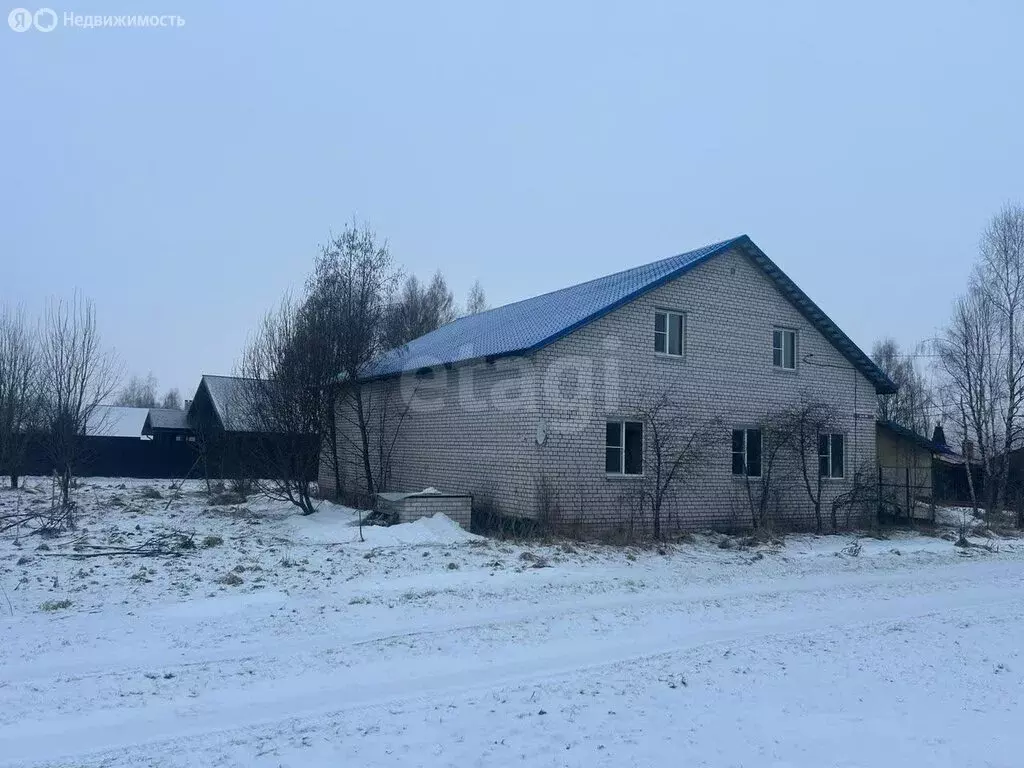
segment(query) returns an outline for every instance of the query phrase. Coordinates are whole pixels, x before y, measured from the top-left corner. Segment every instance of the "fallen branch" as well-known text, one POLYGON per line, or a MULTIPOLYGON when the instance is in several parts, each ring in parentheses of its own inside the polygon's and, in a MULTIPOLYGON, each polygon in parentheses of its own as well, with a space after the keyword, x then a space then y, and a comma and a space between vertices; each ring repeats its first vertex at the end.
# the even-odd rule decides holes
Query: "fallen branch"
POLYGON ((137 546, 122 546, 90 544, 78 541, 73 547, 75 551, 44 553, 50 556, 60 556, 78 559, 103 556, 180 557, 187 551, 195 549, 194 533, 173 532, 154 536, 137 546))

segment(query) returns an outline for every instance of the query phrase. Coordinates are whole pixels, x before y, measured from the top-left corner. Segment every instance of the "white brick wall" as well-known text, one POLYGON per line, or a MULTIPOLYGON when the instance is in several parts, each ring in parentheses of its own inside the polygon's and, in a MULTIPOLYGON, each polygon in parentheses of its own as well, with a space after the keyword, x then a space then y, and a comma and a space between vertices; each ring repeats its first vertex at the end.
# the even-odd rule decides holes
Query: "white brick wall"
POLYGON ((441 513, 459 524, 464 528, 469 529, 471 522, 472 496, 426 495, 424 496, 413 496, 393 502, 381 502, 381 508, 387 511, 398 515, 399 522, 403 523, 412 522, 423 517, 431 517, 436 514, 441 513))
MULTIPOLYGON (((650 511, 640 512, 636 499, 650 478, 608 477, 604 469, 605 427, 608 418, 629 418, 665 393, 696 423, 718 416, 724 420, 712 463, 662 510, 669 530, 749 527, 750 517, 744 482, 731 476, 731 428, 754 425, 768 412, 797 402, 802 394, 827 401, 839 412, 847 439, 846 481, 828 481, 823 505, 826 512, 834 495, 849 489, 855 467, 875 473, 874 387, 779 293, 772 282, 746 256, 733 251, 717 257, 539 351, 530 359, 507 358, 436 371, 432 384, 422 384, 396 443, 393 474, 388 490, 410 490, 434 485, 447 493, 471 493, 477 506, 489 505, 506 514, 537 517, 542 506, 558 510, 559 519, 585 534, 626 527, 643 530, 650 523, 650 511), (653 350, 653 313, 656 308, 684 311, 688 317, 685 359, 657 356, 653 350), (784 371, 772 367, 772 329, 775 325, 798 329, 798 370, 784 371), (419 406, 422 400, 436 401, 434 409, 419 406), (423 395, 433 386, 438 396, 423 395), (809 354, 815 365, 802 361, 809 354)), ((781 525, 804 527, 812 524, 814 510, 796 476, 797 464, 791 458, 780 465, 781 525)), ((374 384, 374 391, 412 392, 415 378, 374 384)), ((345 481, 360 488, 362 473, 349 463, 345 481)))

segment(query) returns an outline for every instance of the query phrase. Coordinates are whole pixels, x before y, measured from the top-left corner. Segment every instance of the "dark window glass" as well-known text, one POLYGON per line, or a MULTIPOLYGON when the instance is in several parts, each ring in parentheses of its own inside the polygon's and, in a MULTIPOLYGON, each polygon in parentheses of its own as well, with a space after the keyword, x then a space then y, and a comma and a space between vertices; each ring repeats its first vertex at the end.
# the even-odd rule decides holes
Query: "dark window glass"
POLYGON ((622 453, 621 448, 617 447, 606 447, 606 473, 621 473, 621 463, 622 453))
POLYGON ((761 477, 761 430, 757 429, 747 429, 746 434, 747 475, 754 477, 761 477))
POLYGON ((745 451, 744 444, 745 430, 740 429, 732 431, 732 474, 742 476, 744 472, 745 451))
POLYGON ((658 353, 665 353, 667 348, 667 338, 666 313, 655 313, 655 332, 654 337, 655 351, 658 353))
POLYGON ((621 423, 617 422, 608 422, 606 428, 606 446, 621 446, 621 423))
POLYGON ((831 476, 834 478, 840 478, 844 477, 844 436, 838 433, 831 436, 831 476))
POLYGON ((625 422, 625 474, 642 474, 643 438, 643 426, 641 422, 625 422))
POLYGON ((773 366, 782 367, 782 332, 776 329, 773 333, 773 366))
POLYGON ((742 453, 744 449, 744 434, 745 430, 738 429, 732 431, 732 451, 735 453, 742 453))
POLYGON ((669 345, 669 354, 681 356, 683 353, 683 325, 684 317, 680 314, 673 314, 669 316, 670 320, 669 345))
POLYGON ((732 454, 732 474, 740 476, 744 475, 744 457, 742 452, 732 454))

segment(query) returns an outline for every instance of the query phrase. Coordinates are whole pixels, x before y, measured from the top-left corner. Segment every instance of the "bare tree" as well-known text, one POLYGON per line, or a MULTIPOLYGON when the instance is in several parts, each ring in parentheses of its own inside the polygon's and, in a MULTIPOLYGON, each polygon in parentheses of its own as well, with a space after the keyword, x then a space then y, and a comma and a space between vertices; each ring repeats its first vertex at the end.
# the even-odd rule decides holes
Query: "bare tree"
POLYGON ((240 371, 247 380, 239 389, 240 402, 235 403, 248 423, 271 438, 256 442, 254 449, 262 467, 271 477, 255 479, 256 485, 269 497, 292 503, 307 515, 317 511, 313 483, 316 475, 326 392, 323 386, 326 375, 315 328, 304 325, 300 310, 289 298, 285 298, 277 310, 266 315, 260 329, 245 350, 240 371))
POLYGON ((1007 205, 992 220, 982 235, 980 246, 980 258, 975 279, 979 290, 983 292, 995 315, 996 337, 993 342, 1000 351, 998 362, 1001 366, 1001 400, 995 403, 1001 425, 1001 444, 991 449, 999 452, 999 486, 992 495, 1001 504, 1005 504, 1011 450, 1019 440, 1021 427, 1019 423, 1024 399, 1024 287, 1024 208, 1019 205, 1007 205))
MULTIPOLYGON (((976 518, 978 515, 978 506, 977 493, 974 484, 971 463, 973 459, 972 452, 965 446, 962 452, 963 462, 972 508, 972 513, 976 518)), ((962 396, 958 403, 958 411, 960 419, 961 429, 962 434, 966 435, 969 434, 967 411, 962 396)))
POLYGON ((170 388, 164 395, 161 401, 161 407, 165 409, 171 409, 182 410, 182 400, 178 388, 170 388))
POLYGON ((649 465, 644 471, 645 483, 644 494, 651 508, 654 539, 661 539, 663 534, 663 510, 666 501, 683 492, 686 486, 696 480, 707 466, 721 431, 721 419, 717 418, 697 424, 686 418, 681 408, 672 401, 667 394, 663 394, 640 415, 647 433, 646 442, 649 465))
POLYGON ((307 287, 305 309, 313 318, 310 322, 320 329, 321 352, 329 367, 333 392, 325 420, 328 458, 334 477, 335 495, 342 493, 342 469, 338 443, 344 437, 342 428, 346 421, 353 422, 356 436, 354 441, 367 496, 372 498, 379 485, 374 473, 375 433, 379 422, 374 413, 374 398, 369 386, 363 379, 366 368, 388 348, 385 326, 390 300, 399 277, 386 242, 380 242, 371 230, 351 225, 322 248, 307 287))
POLYGON ((794 427, 790 414, 781 410, 768 413, 759 420, 757 431, 760 437, 759 472, 749 465, 746 451, 743 458, 744 489, 755 533, 765 533, 771 530, 775 511, 779 503, 780 460, 793 445, 794 437, 794 427))
POLYGON ((94 304, 77 296, 70 301, 56 300, 47 309, 41 341, 40 375, 42 420, 44 426, 46 447, 59 479, 61 506, 70 511, 70 493, 72 479, 83 453, 83 438, 89 430, 96 432, 103 431, 97 409, 114 391, 118 378, 118 366, 114 356, 102 348, 94 304))
POLYGON ((476 280, 467 295, 465 313, 467 315, 473 315, 484 311, 489 308, 484 290, 481 285, 480 281, 476 280))
POLYGON ((934 406, 934 399, 924 375, 918 369, 913 355, 903 353, 895 340, 887 338, 875 343, 871 357, 878 367, 898 386, 895 393, 878 395, 879 416, 883 420, 895 423, 922 435, 928 435, 931 421, 930 414, 934 406))
POLYGON ((146 408, 157 408, 157 398, 156 394, 158 383, 154 375, 150 372, 146 377, 132 376, 129 381, 120 391, 113 403, 118 406, 146 408))
POLYGON ((39 358, 38 339, 27 321, 23 310, 6 307, 0 309, 0 470, 9 476, 12 489, 17 487, 28 443, 38 426, 39 406, 39 358))
MULTIPOLYGON (((824 482, 831 474, 829 458, 832 452, 821 441, 831 439, 830 435, 837 430, 838 415, 832 406, 804 395, 799 404, 785 413, 781 418, 785 425, 784 432, 792 436, 792 446, 796 454, 803 486, 814 509, 816 530, 819 534, 823 531, 822 494, 824 482)), ((833 531, 837 522, 833 519, 833 531)))
POLYGON ((1000 418, 1001 406, 1007 399, 1004 359, 999 340, 999 317, 987 293, 973 281, 967 292, 957 300, 950 323, 936 342, 938 367, 944 379, 949 401, 961 412, 951 421, 963 423, 964 429, 963 439, 976 445, 986 476, 986 509, 991 514, 997 509, 1000 486, 1000 472, 1004 464, 999 459, 998 452, 1005 443, 1003 439, 1004 420, 1000 418))
POLYGON ((444 325, 455 319, 454 298, 442 274, 438 270, 428 286, 423 286, 415 276, 408 276, 401 291, 391 300, 385 316, 384 345, 391 348, 399 347, 444 325))

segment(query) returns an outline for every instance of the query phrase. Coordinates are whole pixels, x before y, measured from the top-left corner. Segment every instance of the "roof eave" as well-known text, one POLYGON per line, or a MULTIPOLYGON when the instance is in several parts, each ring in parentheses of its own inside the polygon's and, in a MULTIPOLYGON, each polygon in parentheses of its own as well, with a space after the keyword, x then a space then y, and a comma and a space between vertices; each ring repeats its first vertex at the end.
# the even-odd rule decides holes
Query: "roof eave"
POLYGON ((791 304, 804 315, 848 362, 871 382, 877 394, 893 394, 899 389, 892 381, 839 327, 834 321, 745 234, 739 240, 738 247, 762 269, 791 304))

